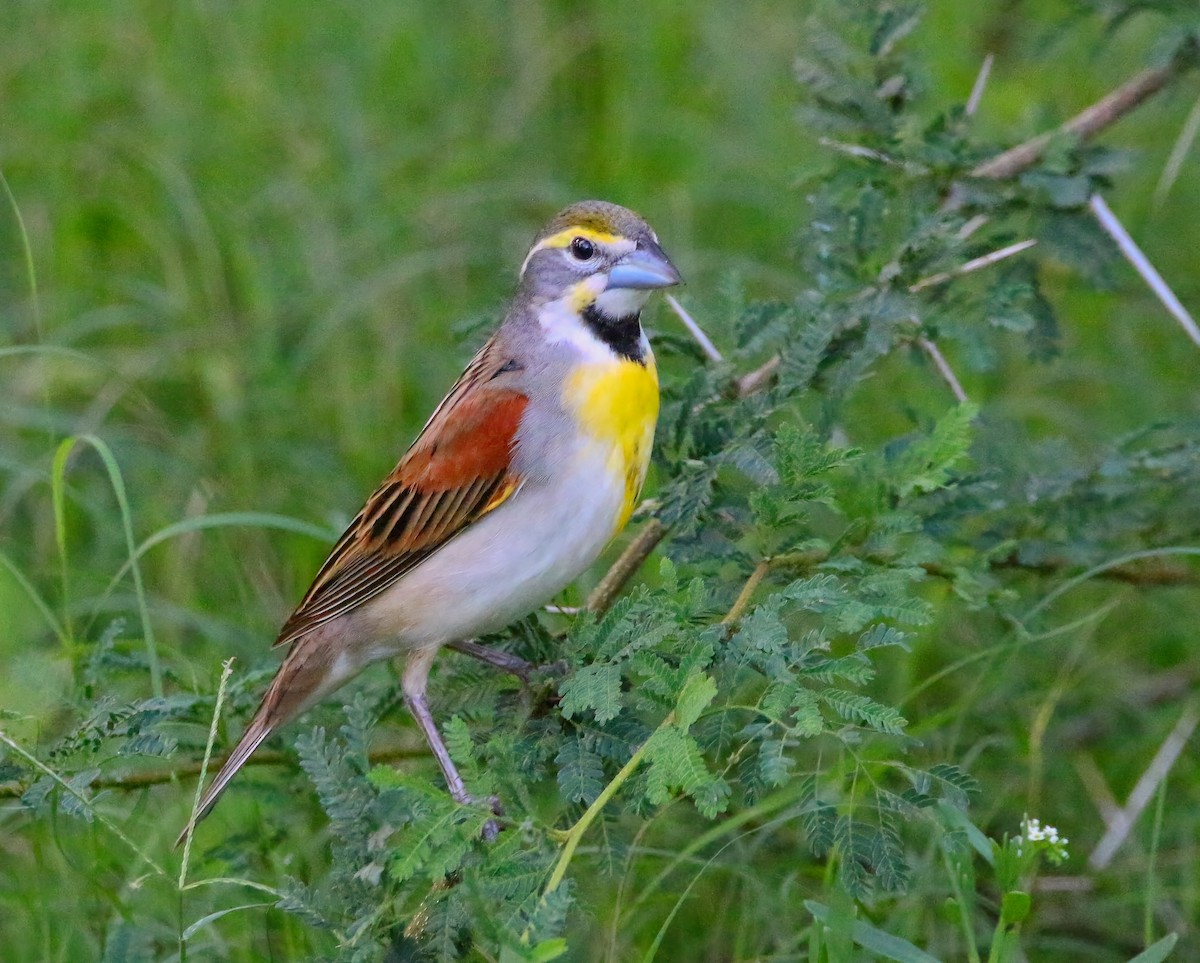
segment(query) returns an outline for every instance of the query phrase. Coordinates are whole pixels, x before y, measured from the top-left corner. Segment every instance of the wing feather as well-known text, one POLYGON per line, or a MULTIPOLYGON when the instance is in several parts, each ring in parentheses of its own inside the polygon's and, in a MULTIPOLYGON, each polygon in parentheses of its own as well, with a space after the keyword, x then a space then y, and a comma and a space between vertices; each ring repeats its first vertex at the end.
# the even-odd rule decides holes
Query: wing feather
POLYGON ((518 428, 528 402, 527 396, 495 378, 508 359, 494 349, 494 341, 479 353, 435 412, 403 459, 375 491, 335 545, 304 598, 282 628, 276 645, 285 644, 369 601, 467 527, 510 497, 522 482, 511 467, 518 428))

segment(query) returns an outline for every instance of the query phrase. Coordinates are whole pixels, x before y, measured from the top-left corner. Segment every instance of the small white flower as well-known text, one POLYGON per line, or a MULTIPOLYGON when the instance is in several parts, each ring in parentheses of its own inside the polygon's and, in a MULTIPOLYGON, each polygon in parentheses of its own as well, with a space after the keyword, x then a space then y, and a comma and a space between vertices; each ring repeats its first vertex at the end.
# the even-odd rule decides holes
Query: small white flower
POLYGON ((1022 820, 1022 834, 1013 838, 1017 855, 1024 855, 1024 846, 1025 842, 1043 845, 1034 847, 1034 852, 1044 851, 1047 857, 1054 863, 1060 863, 1068 857, 1067 846, 1069 839, 1060 835, 1056 827, 1042 824, 1039 820, 1027 817, 1022 820))

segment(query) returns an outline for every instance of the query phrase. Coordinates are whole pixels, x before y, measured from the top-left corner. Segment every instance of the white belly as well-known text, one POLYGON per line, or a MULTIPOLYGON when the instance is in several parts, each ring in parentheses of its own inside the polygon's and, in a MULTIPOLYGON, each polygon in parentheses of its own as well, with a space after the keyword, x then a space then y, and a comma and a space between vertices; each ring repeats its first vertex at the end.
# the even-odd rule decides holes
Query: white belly
POLYGON ((552 488, 526 486, 492 512, 479 520, 354 614, 366 650, 356 654, 365 663, 414 649, 438 645, 498 630, 550 600, 593 563, 613 535, 623 507, 626 480, 612 476, 604 445, 589 445, 568 459, 552 488))

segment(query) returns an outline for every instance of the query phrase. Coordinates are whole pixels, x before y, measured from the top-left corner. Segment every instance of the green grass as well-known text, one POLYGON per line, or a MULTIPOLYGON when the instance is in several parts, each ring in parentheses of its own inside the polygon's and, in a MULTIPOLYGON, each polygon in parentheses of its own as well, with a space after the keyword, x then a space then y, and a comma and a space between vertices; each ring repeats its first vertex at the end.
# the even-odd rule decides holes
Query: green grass
MULTIPOLYGON (((0 164, 16 207, 0 205, 0 728, 28 751, 53 742, 97 699, 215 691, 223 660, 237 657, 229 702, 243 711, 263 685, 269 640, 361 499, 394 462, 503 307, 527 242, 548 214, 590 195, 626 203, 647 215, 689 282, 681 297, 723 347, 742 299, 792 298, 801 288, 793 240, 808 214, 796 180, 826 157, 798 121, 791 63, 821 2, 574 4, 541 0, 379 4, 45 3, 11 0, 0 36, 0 164), (92 664, 104 634, 126 666, 91 690, 92 664)), ((922 590, 937 614, 909 652, 882 655, 874 695, 909 718, 918 758, 960 760, 983 786, 971 818, 995 838, 1016 832, 1024 811, 1056 825, 1073 839, 1068 873, 1088 889, 1038 892, 1025 934, 1031 959, 1125 959, 1169 931, 1181 931, 1178 959, 1200 954, 1200 769, 1187 749, 1110 868, 1091 873, 1084 858, 1105 829, 1083 774, 1097 770, 1121 803, 1177 719, 1200 677, 1196 586, 1145 587, 1095 579, 1064 592, 1019 631, 990 612, 969 611, 944 585, 922 590)), ((270 906, 285 877, 318 878, 330 863, 322 815, 304 781, 264 766, 247 773, 205 830, 217 853, 184 891, 172 842, 192 802, 194 777, 97 797, 92 818, 30 813, 14 799, 0 799, 0 945, 17 960, 173 959, 183 931, 208 914, 245 906, 197 929, 195 958, 298 959, 334 951, 335 937, 270 906)), ((708 824, 679 802, 657 812, 623 854, 588 836, 575 859, 607 854, 608 866, 575 882, 585 910, 572 917, 573 959, 755 959, 804 960, 811 944, 806 899, 835 904, 828 868, 805 856, 797 786, 786 786, 733 819, 708 824)), ((1065 329, 1060 358, 1045 365, 1004 349, 987 372, 947 348, 971 395, 1016 446, 1051 437, 1085 457, 1142 424, 1200 416, 1194 349, 1126 267, 1098 280, 1052 257, 1046 284, 1065 329)), ((1109 42, 1094 25, 1053 31, 1070 4, 1013 1, 1004 9, 936 0, 914 43, 926 63, 925 95, 934 106, 962 102, 987 50, 999 58, 978 122, 997 143, 1026 137, 1062 120, 1141 67, 1156 39, 1153 17, 1137 17, 1109 42)), ((1115 127, 1104 142, 1137 153, 1114 181, 1111 203, 1186 305, 1200 309, 1196 262, 1200 156, 1193 150, 1165 205, 1151 201, 1163 164, 1199 92, 1194 76, 1115 127)), ((926 367, 895 355, 847 409, 842 428, 867 448, 943 412, 949 400, 926 367)), ((954 918, 938 913, 948 885, 934 838, 906 840, 916 871, 909 894, 871 906, 873 924, 950 958, 961 951, 954 918)), ((1030 613, 1063 579, 1016 574, 1006 583, 1030 613)), ((408 718, 396 711, 381 728, 383 742, 411 739, 408 718)), ((105 772, 153 769, 166 761, 110 759, 105 772)), ((206 725, 194 720, 175 735, 201 747, 206 725)), ((659 308, 652 329, 678 335, 677 322, 659 308)), ((313 715, 335 729, 342 716, 333 704, 313 715)))

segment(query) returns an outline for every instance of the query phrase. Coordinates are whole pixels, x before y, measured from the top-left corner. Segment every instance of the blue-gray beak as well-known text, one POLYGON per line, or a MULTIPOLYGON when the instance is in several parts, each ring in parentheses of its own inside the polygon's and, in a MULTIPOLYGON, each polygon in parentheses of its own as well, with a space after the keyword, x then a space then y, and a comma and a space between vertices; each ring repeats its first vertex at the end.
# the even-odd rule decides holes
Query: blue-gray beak
POLYGON ((647 238, 638 242, 637 248, 619 261, 609 272, 608 288, 643 289, 653 289, 669 287, 681 283, 682 279, 678 271, 658 244, 647 238))

